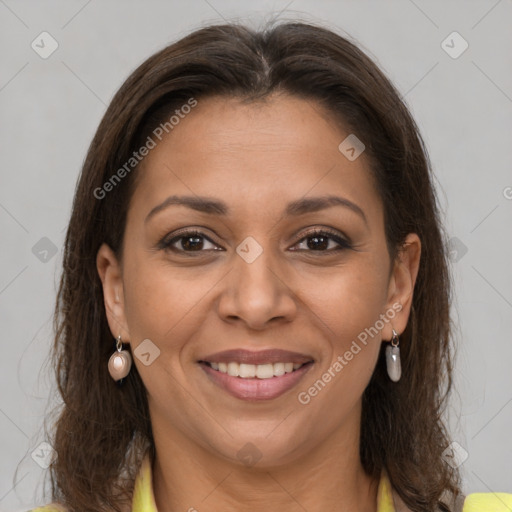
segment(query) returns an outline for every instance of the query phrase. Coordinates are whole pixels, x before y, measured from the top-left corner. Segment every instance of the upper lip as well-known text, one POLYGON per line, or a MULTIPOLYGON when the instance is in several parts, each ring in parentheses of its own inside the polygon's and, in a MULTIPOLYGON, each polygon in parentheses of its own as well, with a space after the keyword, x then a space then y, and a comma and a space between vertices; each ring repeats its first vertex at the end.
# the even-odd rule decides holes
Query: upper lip
POLYGON ((200 359, 200 361, 217 363, 222 362, 226 363, 235 362, 246 364, 252 364, 257 365, 262 364, 284 362, 291 362, 295 364, 303 364, 314 360, 312 357, 301 353, 278 349, 273 349, 258 351, 250 351, 243 349, 231 349, 208 355, 200 359))

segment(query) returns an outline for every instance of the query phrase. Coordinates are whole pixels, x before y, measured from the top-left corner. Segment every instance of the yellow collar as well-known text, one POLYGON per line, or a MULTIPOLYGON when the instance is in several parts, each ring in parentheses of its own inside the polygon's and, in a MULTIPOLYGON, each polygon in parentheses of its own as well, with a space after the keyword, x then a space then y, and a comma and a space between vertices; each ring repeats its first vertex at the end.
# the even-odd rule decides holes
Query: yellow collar
MULTIPOLYGON (((132 512, 158 512, 155 501, 152 484, 152 473, 151 462, 149 457, 149 453, 146 453, 135 482, 132 506, 132 512)), ((378 501, 377 512, 395 512, 391 490, 391 486, 385 469, 382 473, 378 489, 378 501)))
POLYGON ((152 484, 152 472, 150 456, 147 451, 145 457, 144 457, 135 482, 133 494, 132 507, 132 512, 158 512, 155 501, 152 484))

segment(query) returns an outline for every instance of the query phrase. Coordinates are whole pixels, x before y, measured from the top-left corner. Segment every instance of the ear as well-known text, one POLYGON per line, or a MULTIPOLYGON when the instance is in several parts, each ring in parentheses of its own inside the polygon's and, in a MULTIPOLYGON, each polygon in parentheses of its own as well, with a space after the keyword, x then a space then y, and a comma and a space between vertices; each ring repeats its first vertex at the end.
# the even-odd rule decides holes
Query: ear
POLYGON ((397 312, 392 321, 386 324, 382 332, 384 340, 391 340, 393 327, 399 335, 404 331, 407 325, 412 304, 414 288, 419 268, 421 251, 421 242, 417 234, 409 233, 406 238, 403 245, 400 249, 394 262, 388 288, 388 297, 386 307, 386 311, 394 310, 397 312))
POLYGON ((127 343, 130 337, 125 315, 124 294, 121 266, 112 250, 107 244, 103 243, 97 253, 96 264, 103 288, 104 302, 108 323, 113 337, 116 338, 121 335, 123 343, 127 343))

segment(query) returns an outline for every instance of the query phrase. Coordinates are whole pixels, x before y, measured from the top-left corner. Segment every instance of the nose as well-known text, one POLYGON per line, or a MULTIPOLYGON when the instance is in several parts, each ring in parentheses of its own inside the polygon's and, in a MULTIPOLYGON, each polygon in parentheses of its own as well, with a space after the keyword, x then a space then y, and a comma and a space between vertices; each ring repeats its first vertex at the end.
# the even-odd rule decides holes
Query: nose
POLYGON ((222 293, 218 306, 218 312, 224 321, 245 323, 248 328, 256 330, 263 330, 270 324, 291 322, 297 313, 297 300, 290 283, 287 283, 287 275, 283 265, 277 263, 270 250, 266 251, 262 247, 255 253, 255 247, 250 240, 248 245, 240 244, 237 252, 234 256, 232 268, 224 281, 222 293), (242 249, 248 249, 245 253, 242 249))

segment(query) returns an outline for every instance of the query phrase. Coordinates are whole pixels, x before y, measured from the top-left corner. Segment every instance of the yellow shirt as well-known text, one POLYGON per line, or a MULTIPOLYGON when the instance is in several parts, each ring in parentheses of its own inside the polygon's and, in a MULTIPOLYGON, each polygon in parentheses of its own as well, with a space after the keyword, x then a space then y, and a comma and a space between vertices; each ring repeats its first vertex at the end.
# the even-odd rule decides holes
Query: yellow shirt
MULTIPOLYGON (((132 507, 132 512, 158 512, 156 506, 153 492, 152 481, 152 473, 151 462, 148 454, 146 454, 136 479, 133 496, 132 507)), ((466 497, 464 503, 463 512, 512 512, 512 494, 506 493, 473 493, 466 497)), ((386 472, 383 470, 378 489, 377 508, 377 512, 396 512, 390 482, 386 472)), ((62 512, 64 509, 54 505, 48 505, 34 509, 28 512, 62 512)))

